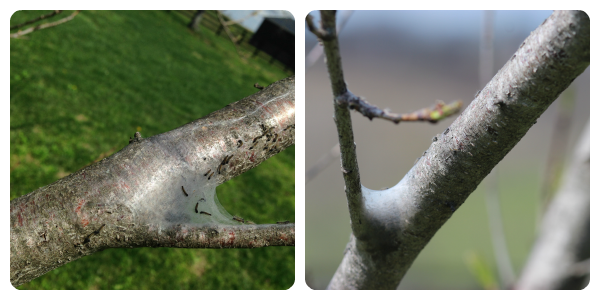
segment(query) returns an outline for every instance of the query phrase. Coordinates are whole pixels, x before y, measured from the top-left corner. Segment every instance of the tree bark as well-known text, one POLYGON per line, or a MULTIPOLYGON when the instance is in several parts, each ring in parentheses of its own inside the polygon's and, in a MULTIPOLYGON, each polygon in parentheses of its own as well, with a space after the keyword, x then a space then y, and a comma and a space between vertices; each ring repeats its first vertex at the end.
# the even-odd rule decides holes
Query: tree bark
POLYGON ((11 201, 10 214, 11 284, 17 286, 32 280, 55 268, 86 255, 108 248, 125 247, 244 248, 295 245, 295 224, 248 225, 232 218, 212 199, 216 186, 247 171, 295 142, 295 80, 293 76, 272 84, 257 93, 174 130, 147 138, 141 138, 138 132, 128 146, 111 156, 78 171, 56 182, 11 201), (197 210, 200 204, 207 208, 204 215, 197 210))
POLYGON ((515 284, 515 289, 581 289, 589 274, 590 242, 590 134, 588 122, 587 128, 583 131, 568 168, 564 175, 563 184, 548 208, 543 220, 540 232, 529 258, 524 268, 520 280, 515 284))
POLYGON ((435 141, 403 179, 395 187, 382 191, 369 190, 360 184, 360 174, 356 158, 348 109, 342 101, 350 92, 346 88, 342 73, 336 37, 330 35, 335 32, 335 19, 330 19, 331 12, 321 12, 323 26, 333 25, 320 31, 309 25, 310 30, 320 36, 324 45, 334 94, 335 119, 342 148, 342 167, 350 213, 352 234, 343 259, 327 289, 395 289, 415 259, 442 225, 446 222, 489 173, 519 141, 554 100, 590 65, 590 19, 584 11, 556 11, 529 36, 505 65, 477 96, 477 97, 442 135, 438 135, 435 141))

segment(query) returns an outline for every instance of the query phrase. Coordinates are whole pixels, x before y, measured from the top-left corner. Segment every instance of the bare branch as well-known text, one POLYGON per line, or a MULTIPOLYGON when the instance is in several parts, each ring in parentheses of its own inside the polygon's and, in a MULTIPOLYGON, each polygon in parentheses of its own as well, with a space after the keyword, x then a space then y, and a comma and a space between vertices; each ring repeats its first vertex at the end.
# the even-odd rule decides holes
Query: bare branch
POLYGON ((256 10, 242 18, 237 20, 233 20, 222 23, 223 24, 227 26, 238 24, 239 24, 250 18, 255 16, 261 12, 261 10, 256 10))
POLYGON ((56 10, 48 14, 40 16, 40 17, 33 19, 17 25, 11 26, 10 29, 11 30, 15 29, 31 24, 41 20, 47 18, 54 16, 54 15, 62 13, 62 10, 56 10))
POLYGON ((18 38, 22 36, 30 33, 34 31, 40 30, 56 26, 64 23, 73 19, 80 11, 75 11, 69 16, 54 22, 42 24, 34 27, 31 27, 22 31, 20 29, 18 32, 11 34, 10 35, 11 38, 18 38))
POLYGON ((305 182, 309 182, 311 180, 315 177, 327 167, 332 161, 340 156, 340 149, 339 143, 332 147, 328 153, 324 155, 310 168, 306 171, 305 176, 305 182))
MULTIPOLYGON (((305 63, 305 68, 312 66, 323 53, 323 48, 321 43, 319 42, 310 50, 306 56, 305 63)), ((352 10, 347 10, 342 12, 342 14, 340 18, 341 20, 336 32, 339 37, 339 34, 349 19, 353 12, 352 10)), ((312 16, 308 15, 307 18, 307 23, 310 22, 309 27, 312 25, 314 29, 314 25, 312 21, 312 16), (310 21, 308 20, 310 16, 310 21)))
POLYGON ((295 244, 295 224, 252 225, 238 217, 231 217, 219 203, 214 190, 218 185, 249 170, 294 143, 295 139, 295 78, 291 77, 274 83, 262 90, 209 115, 168 132, 143 139, 137 132, 132 142, 115 154, 46 186, 11 201, 10 212, 11 283, 17 286, 71 261, 107 248, 124 247, 202 247, 207 248, 258 247, 295 244))
MULTIPOLYGON (((396 186, 379 192, 362 187, 361 197, 353 205, 361 208, 360 222, 358 229, 352 214, 352 236, 345 255, 328 288, 333 289, 391 289, 396 288, 415 258, 439 229, 463 203, 489 173, 521 139, 553 101, 590 65, 590 24, 588 15, 580 11, 556 11, 526 39, 513 56, 444 133, 438 137, 416 164, 396 186)), ((340 142, 343 159, 345 145, 340 142)), ((330 73, 331 81, 340 80, 330 73)), ((329 45, 324 41, 326 52, 329 45)))
POLYGON ((219 11, 217 11, 218 18, 220 22, 234 46, 239 57, 244 60, 247 58, 245 57, 244 57, 239 48, 237 42, 237 40, 232 34, 224 20, 221 12, 219 11))
POLYGON ((551 203, 544 217, 538 238, 535 243, 519 280, 515 285, 515 289, 581 289, 587 275, 585 264, 586 260, 589 268, 590 247, 590 129, 588 121, 586 129, 582 132, 569 166, 560 189, 551 203))
POLYGON ((349 91, 335 98, 336 103, 340 105, 347 105, 351 110, 352 108, 371 120, 374 118, 379 118, 391 121, 397 124, 403 121, 427 121, 431 123, 436 123, 443 119, 459 112, 462 105, 462 101, 456 101, 450 104, 446 104, 439 99, 434 107, 421 109, 412 113, 404 114, 397 114, 393 113, 387 109, 383 110, 369 103, 362 98, 356 96, 349 91))

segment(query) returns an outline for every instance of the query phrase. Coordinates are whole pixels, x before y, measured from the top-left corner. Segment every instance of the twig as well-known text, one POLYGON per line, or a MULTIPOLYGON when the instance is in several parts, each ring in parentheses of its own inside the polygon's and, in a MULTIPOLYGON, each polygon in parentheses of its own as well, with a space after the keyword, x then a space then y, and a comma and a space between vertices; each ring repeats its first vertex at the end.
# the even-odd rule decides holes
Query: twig
POLYGON ((239 57, 243 60, 247 59, 242 55, 242 54, 240 51, 235 38, 230 31, 228 27, 223 19, 222 14, 220 11, 217 11, 218 18, 220 22, 233 44, 239 57))
POLYGON ((42 24, 34 27, 31 27, 22 31, 20 30, 14 34, 10 34, 11 39, 12 38, 18 38, 22 36, 30 33, 34 31, 40 30, 56 26, 71 20, 81 11, 75 11, 69 16, 54 22, 42 24))
POLYGON ((324 40, 328 41, 333 39, 336 35, 323 28, 316 28, 314 23, 312 22, 313 18, 312 16, 307 14, 306 17, 306 23, 308 26, 308 30, 316 35, 320 40, 324 40))
POLYGON ((379 118, 391 121, 397 124, 403 121, 427 121, 432 123, 436 123, 441 120, 458 112, 462 106, 462 101, 458 100, 450 104, 445 104, 442 100, 437 100, 436 106, 429 108, 424 108, 414 112, 406 114, 397 114, 393 113, 387 109, 383 110, 367 102, 362 98, 354 95, 350 91, 335 98, 337 103, 348 105, 349 108, 357 111, 371 120, 374 118, 379 118))
POLYGON ((329 152, 321 157, 311 168, 306 171, 305 176, 305 183, 310 181, 326 168, 334 159, 340 157, 340 147, 338 142, 329 152))
POLYGON ((241 19, 224 22, 223 24, 228 26, 238 24, 243 22, 249 18, 256 16, 257 14, 261 12, 261 10, 255 10, 257 11, 253 11, 251 14, 244 16, 246 17, 241 18, 241 19))
MULTIPOLYGON (((323 45, 319 42, 310 50, 304 59, 304 72, 306 73, 311 65, 312 66, 323 53, 323 45)), ((337 29, 338 36, 342 30, 342 29, 352 14, 353 10, 346 10, 343 14, 340 19, 341 19, 340 25, 337 29)))
POLYGON ((40 17, 33 19, 17 25, 11 26, 10 29, 11 30, 15 29, 31 24, 43 19, 51 17, 62 12, 62 10, 56 10, 48 14, 40 16, 40 17))

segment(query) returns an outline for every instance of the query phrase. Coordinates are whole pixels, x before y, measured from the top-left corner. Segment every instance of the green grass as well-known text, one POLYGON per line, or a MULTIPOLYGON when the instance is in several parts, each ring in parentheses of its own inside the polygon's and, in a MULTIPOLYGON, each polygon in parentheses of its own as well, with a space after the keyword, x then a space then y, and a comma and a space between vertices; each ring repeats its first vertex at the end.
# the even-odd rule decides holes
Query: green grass
MULTIPOLYGON (((71 21, 55 27, 30 33, 22 39, 11 39, 10 52, 10 188, 11 200, 57 180, 123 148, 137 130, 147 137, 171 130, 210 113, 255 92, 254 83, 265 85, 291 75, 261 59, 241 60, 230 40, 204 28, 197 34, 186 29, 188 19, 176 13, 161 11, 83 11, 71 21)), ((287 289, 294 283, 294 247, 269 247, 260 249, 177 249, 171 248, 109 249, 70 263, 21 286, 22 289, 287 289)), ((294 221, 294 150, 292 146, 254 169, 218 187, 219 199, 228 211, 259 223, 287 220, 294 221)), ((22 11, 12 15, 11 26, 48 12, 22 11)), ((72 12, 66 12, 49 20, 59 20, 72 12)))

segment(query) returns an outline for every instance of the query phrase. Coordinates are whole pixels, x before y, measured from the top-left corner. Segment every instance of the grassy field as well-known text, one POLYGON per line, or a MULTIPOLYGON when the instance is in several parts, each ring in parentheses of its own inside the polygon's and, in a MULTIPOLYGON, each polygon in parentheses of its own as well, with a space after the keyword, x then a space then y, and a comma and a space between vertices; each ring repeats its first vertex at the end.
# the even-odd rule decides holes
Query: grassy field
MULTIPOLYGON (((229 39, 204 28, 198 34, 186 29, 188 19, 174 12, 158 11, 83 11, 72 20, 59 26, 31 33, 20 39, 10 39, 10 196, 11 200, 57 180, 123 148, 136 131, 147 137, 171 130, 256 92, 253 83, 267 85, 292 74, 259 58, 241 59, 229 39)), ((67 264, 23 285, 20 289, 288 289, 294 282, 294 247, 269 247, 258 249, 181 249, 167 248, 109 249, 67 264)), ((220 186, 217 190, 221 203, 232 214, 238 213, 257 223, 270 223, 280 219, 294 221, 294 150, 292 146, 254 169, 220 186)), ((26 11, 15 13, 10 20, 13 26, 48 12, 26 11)), ((59 20, 72 12, 66 12, 49 20, 59 20)))

